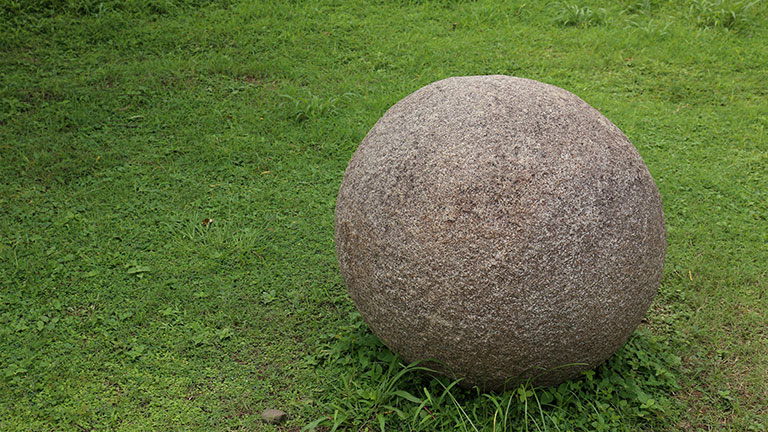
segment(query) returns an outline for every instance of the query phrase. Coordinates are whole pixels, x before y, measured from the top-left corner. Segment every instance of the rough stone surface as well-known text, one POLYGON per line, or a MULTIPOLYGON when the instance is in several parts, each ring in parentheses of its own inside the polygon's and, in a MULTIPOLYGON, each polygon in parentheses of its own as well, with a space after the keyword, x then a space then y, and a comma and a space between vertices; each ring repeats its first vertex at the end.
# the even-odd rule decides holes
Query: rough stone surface
POLYGON ((424 87, 397 103, 376 123, 351 158, 338 195, 335 218, 337 252, 340 269, 353 301, 376 336, 407 361, 434 360, 431 365, 450 377, 464 378, 463 384, 496 391, 530 377, 539 385, 557 384, 603 362, 628 339, 645 314, 659 286, 666 246, 664 218, 658 189, 636 149, 616 126, 578 97, 562 89, 531 80, 505 76, 452 77, 424 87))
POLYGON ((283 411, 275 409, 265 409, 261 414, 262 420, 269 424, 278 424, 283 422, 287 418, 287 414, 283 411))

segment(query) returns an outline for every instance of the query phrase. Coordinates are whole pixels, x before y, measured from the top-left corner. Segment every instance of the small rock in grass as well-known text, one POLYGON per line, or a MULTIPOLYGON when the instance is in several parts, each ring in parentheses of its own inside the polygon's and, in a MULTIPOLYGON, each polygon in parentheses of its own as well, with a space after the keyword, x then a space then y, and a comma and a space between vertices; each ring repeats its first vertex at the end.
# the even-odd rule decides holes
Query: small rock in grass
POLYGON ((278 424, 283 422, 287 418, 287 414, 283 411, 275 409, 265 409, 261 414, 262 419, 269 424, 278 424))

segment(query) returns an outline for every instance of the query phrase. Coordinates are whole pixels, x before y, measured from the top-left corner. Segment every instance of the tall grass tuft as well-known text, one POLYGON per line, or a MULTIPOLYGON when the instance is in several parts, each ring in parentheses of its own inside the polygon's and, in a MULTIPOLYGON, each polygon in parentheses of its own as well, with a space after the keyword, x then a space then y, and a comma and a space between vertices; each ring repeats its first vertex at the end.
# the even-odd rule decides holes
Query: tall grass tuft
POLYGON ((603 8, 596 9, 594 10, 585 6, 583 7, 575 3, 558 2, 552 5, 555 12, 555 22, 563 26, 587 27, 605 24, 608 16, 607 10, 603 8))
POLYGON ((437 376, 421 363, 406 365, 370 333, 358 314, 353 313, 349 324, 339 333, 325 336, 326 342, 320 344, 319 354, 310 360, 319 367, 328 369, 327 376, 337 376, 338 380, 328 383, 327 399, 324 403, 326 415, 307 425, 303 430, 310 431, 323 427, 333 430, 410 430, 417 431, 456 430, 469 432, 494 431, 629 430, 631 426, 654 428, 665 427, 665 420, 676 408, 669 395, 678 389, 676 374, 680 359, 670 351, 666 341, 641 330, 614 356, 597 369, 585 372, 581 378, 565 382, 555 387, 535 387, 527 381, 503 393, 483 393, 476 388, 469 390, 458 387, 459 381, 437 376))
POLYGON ((690 7, 690 12, 691 16, 700 27, 707 28, 722 28, 730 30, 737 28, 749 22, 751 18, 751 11, 756 5, 760 3, 760 0, 748 2, 744 1, 718 0, 693 0, 690 7))

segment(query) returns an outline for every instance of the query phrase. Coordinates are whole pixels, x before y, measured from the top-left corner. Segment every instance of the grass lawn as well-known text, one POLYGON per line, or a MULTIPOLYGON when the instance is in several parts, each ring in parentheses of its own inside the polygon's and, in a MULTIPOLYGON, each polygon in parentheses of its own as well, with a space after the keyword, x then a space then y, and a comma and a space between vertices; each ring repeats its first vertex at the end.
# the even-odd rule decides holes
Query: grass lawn
POLYGON ((308 425, 319 430, 586 430, 768 430, 768 5, 765 1, 701 0, 594 1, 573 3, 510 1, 363 1, 0 0, 0 415, 0 430, 219 430, 298 431, 308 425), (333 232, 334 201, 347 163, 358 143, 389 106, 426 84, 452 75, 508 74, 558 85, 580 96, 619 126, 637 147, 658 184, 664 204, 669 244, 661 290, 646 320, 627 345, 598 370, 555 388, 535 389, 525 386, 503 394, 478 394, 404 366, 371 334, 354 311, 336 266, 333 232), (259 414, 266 407, 287 410, 290 418, 281 426, 264 425, 259 414))

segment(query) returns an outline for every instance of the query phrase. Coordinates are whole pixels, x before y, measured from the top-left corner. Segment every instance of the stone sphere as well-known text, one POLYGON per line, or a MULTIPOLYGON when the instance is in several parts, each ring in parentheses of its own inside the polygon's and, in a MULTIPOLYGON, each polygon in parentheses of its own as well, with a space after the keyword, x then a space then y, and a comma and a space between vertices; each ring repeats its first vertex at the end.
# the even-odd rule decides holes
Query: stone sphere
POLYGON ((406 362, 422 360, 442 374, 483 390, 502 390, 529 379, 536 385, 555 385, 601 363, 623 345, 645 315, 659 287, 666 247, 665 223, 659 192, 640 155, 623 133, 595 109, 567 90, 532 80, 506 76, 453 77, 427 85, 394 105, 372 128, 351 158, 339 191, 335 215, 335 239, 340 270, 352 300, 374 333, 406 362))

